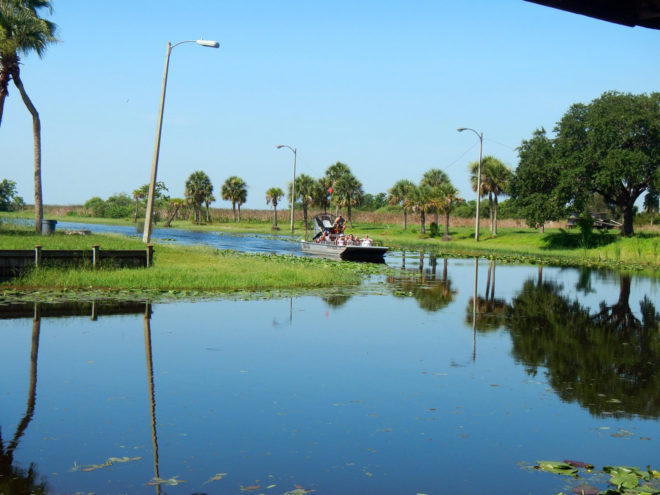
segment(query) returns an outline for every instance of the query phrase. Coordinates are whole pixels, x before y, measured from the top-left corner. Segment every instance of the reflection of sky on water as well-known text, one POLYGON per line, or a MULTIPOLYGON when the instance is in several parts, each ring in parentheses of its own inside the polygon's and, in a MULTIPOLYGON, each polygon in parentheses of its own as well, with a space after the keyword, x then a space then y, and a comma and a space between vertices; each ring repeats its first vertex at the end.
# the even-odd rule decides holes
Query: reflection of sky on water
MULTIPOLYGON (((564 489, 567 479, 520 469, 516 462, 573 458, 596 464, 646 465, 655 463, 660 427, 656 419, 596 417, 574 402, 562 402, 548 383, 542 368, 535 377, 511 359, 511 337, 506 329, 476 335, 476 359, 473 363, 473 330, 465 320, 467 304, 473 293, 473 260, 449 260, 448 273, 456 297, 440 311, 422 311, 415 298, 390 295, 388 285, 377 279, 371 282, 382 288, 378 295, 358 293, 335 307, 315 295, 273 300, 191 302, 156 305, 150 322, 153 357, 160 477, 180 476, 186 483, 163 487, 168 494, 211 493, 240 493, 240 486, 261 485, 259 492, 283 493, 299 485, 325 493, 553 493, 564 489), (622 439, 610 436, 622 428, 633 434, 622 439), (216 473, 228 473, 224 479, 203 484, 216 473)), ((155 493, 154 487, 145 485, 154 474, 142 315, 90 318, 44 318, 41 324, 36 411, 16 452, 16 461, 26 466, 32 461, 58 494, 78 491, 104 493, 155 493), (74 465, 101 464, 109 457, 143 458, 90 472, 70 471, 74 465)), ((0 320, 1 357, 4 371, 0 376, 0 422, 4 439, 10 436, 24 412, 29 367, 31 319, 0 320)), ((537 267, 497 265, 495 296, 510 301, 527 279, 537 280, 537 267)), ((589 299, 614 303, 618 299, 617 276, 604 282, 595 277, 589 299)), ((543 268, 543 280, 561 280, 570 293, 578 277, 577 271, 543 268)), ((640 296, 651 291, 652 282, 643 278, 634 283, 630 307, 637 312, 640 296)), ((478 293, 485 293, 487 261, 480 264, 478 293)), ((437 274, 442 272, 442 259, 438 259, 437 274)))

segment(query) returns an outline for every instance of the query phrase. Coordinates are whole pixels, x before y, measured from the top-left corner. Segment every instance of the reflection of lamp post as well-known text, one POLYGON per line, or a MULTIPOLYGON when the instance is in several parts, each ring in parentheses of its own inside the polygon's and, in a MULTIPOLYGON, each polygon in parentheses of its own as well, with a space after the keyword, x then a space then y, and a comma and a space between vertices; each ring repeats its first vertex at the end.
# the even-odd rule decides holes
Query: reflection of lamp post
POLYGON ((479 137, 480 143, 480 149, 478 165, 477 178, 477 193, 475 229, 475 241, 479 241, 480 208, 480 198, 481 176, 482 155, 483 137, 483 133, 479 133, 475 130, 471 128, 464 128, 462 127, 457 129, 458 132, 462 132, 466 130, 472 131, 479 137))
POLYGON ((296 165, 296 161, 297 149, 287 145, 278 145, 276 149, 286 148, 290 149, 293 153, 293 179, 291 187, 291 214, 290 225, 291 233, 295 232, 294 231, 294 214, 295 192, 295 181, 296 165))
POLYGON ((174 47, 183 43, 189 43, 193 42, 205 47, 218 48, 220 44, 216 41, 206 40, 188 40, 179 42, 173 45, 168 41, 167 47, 164 72, 162 84, 160 104, 155 143, 152 164, 144 227, 143 240, 144 244, 149 242, 151 233, 151 225, 153 213, 153 208, 154 194, 157 172, 163 113, 166 90, 170 53, 174 47))
POLYGON ((478 257, 475 257, 474 266, 474 281, 473 304, 473 346, 472 361, 474 362, 476 359, 476 339, 477 317, 477 291, 478 269, 478 257))
MULTIPOLYGON (((153 373, 152 349, 150 320, 151 316, 151 309, 148 303, 143 316, 143 327, 145 347, 145 352, 149 393, 152 442, 153 455, 154 459, 153 465, 154 469, 154 481, 160 480, 159 473, 158 444, 156 430, 155 401, 153 373)), ((156 482, 156 491, 157 495, 161 494, 160 484, 156 482)))

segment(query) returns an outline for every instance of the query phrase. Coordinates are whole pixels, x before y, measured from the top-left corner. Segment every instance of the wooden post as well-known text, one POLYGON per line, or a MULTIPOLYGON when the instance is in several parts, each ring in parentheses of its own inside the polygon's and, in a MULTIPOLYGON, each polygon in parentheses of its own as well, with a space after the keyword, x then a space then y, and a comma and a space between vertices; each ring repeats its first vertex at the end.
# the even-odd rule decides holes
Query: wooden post
POLYGON ((153 262, 153 245, 151 244, 147 244, 146 249, 146 255, 147 259, 146 260, 146 265, 147 267, 151 267, 153 262))
POLYGON ((40 303, 36 302, 34 304, 33 321, 39 321, 41 318, 41 314, 40 303))
POLYGON ((99 245, 93 245, 92 248, 92 256, 93 268, 96 269, 99 262, 99 245))
POLYGON ((35 245, 35 267, 39 267, 41 263, 41 249, 42 249, 41 245, 35 245))

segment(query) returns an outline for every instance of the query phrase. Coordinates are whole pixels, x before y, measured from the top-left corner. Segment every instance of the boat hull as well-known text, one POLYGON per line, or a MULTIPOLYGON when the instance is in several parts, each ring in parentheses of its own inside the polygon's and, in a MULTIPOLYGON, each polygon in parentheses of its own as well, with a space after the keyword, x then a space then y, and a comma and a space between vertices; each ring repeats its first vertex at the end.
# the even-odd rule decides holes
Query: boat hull
POLYGON ((333 259, 351 261, 384 262, 384 256, 388 249, 387 247, 377 246, 339 246, 328 243, 320 243, 301 241, 301 245, 302 251, 311 254, 333 259))

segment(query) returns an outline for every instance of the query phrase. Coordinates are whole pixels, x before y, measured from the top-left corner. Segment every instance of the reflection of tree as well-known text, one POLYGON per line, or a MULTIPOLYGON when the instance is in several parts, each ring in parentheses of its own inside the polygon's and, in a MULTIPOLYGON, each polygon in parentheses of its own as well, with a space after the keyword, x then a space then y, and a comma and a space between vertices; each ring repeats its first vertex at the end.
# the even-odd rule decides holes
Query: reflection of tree
POLYGON ((337 291, 333 292, 330 292, 320 297, 325 303, 334 308, 342 307, 353 295, 347 291, 337 291))
POLYGON ((576 401, 595 415, 612 414, 617 417, 633 415, 660 417, 660 397, 654 392, 660 389, 660 333, 658 329, 660 315, 647 297, 640 304, 642 317, 641 321, 632 314, 628 302, 630 291, 630 278, 622 275, 619 300, 612 306, 601 305, 600 311, 594 314, 580 304, 561 295, 561 286, 551 282, 536 283, 531 280, 525 282, 521 291, 512 301, 507 311, 507 323, 513 342, 513 356, 529 367, 529 372, 535 374, 539 366, 547 368, 548 381, 563 401, 576 401))
POLYGON ((631 278, 629 274, 622 273, 620 277, 619 291, 619 299, 615 304, 607 306, 603 301, 600 306, 600 311, 593 317, 595 322, 610 326, 615 330, 619 332, 625 332, 638 330, 642 324, 634 315, 630 307, 629 302, 631 283, 631 278))
MULTIPOLYGON (((436 261, 433 256, 431 259, 431 270, 421 270, 415 273, 406 272, 402 272, 396 275, 390 275, 387 280, 394 287, 394 295, 400 297, 405 297, 412 296, 417 300, 419 307, 427 311, 432 312, 438 311, 442 309, 452 302, 457 291, 451 288, 451 281, 447 277, 447 258, 443 260, 444 266, 441 278, 436 278, 436 261)), ((423 256, 420 252, 420 266, 423 266, 423 256)))
POLYGON ((33 321, 28 396, 25 414, 20 422, 12 439, 5 448, 0 431, 0 494, 46 494, 46 483, 37 481, 39 477, 32 462, 27 470, 13 466, 13 455, 20 439, 24 433, 33 416, 36 400, 37 367, 37 363, 40 329, 40 318, 36 315, 33 321))
MULTIPOLYGON (((495 261, 490 261, 487 274, 485 297, 476 296, 476 330, 483 332, 493 331, 501 327, 506 314, 506 303, 504 299, 495 299, 495 261)), ((471 297, 468 301, 466 308, 466 324, 472 327, 475 319, 474 297, 471 297)))

